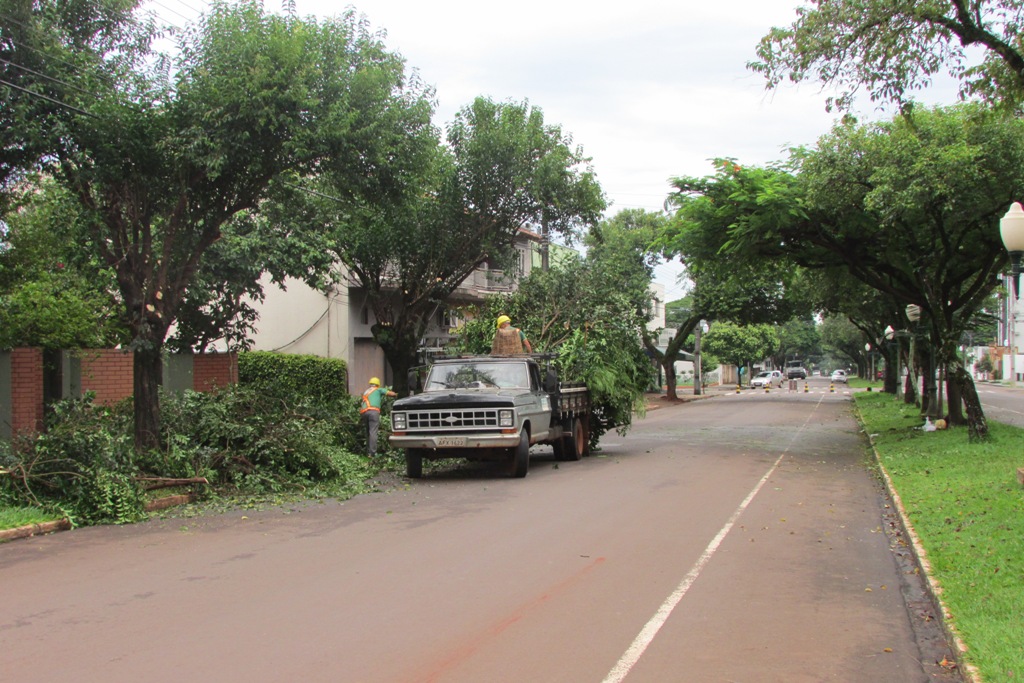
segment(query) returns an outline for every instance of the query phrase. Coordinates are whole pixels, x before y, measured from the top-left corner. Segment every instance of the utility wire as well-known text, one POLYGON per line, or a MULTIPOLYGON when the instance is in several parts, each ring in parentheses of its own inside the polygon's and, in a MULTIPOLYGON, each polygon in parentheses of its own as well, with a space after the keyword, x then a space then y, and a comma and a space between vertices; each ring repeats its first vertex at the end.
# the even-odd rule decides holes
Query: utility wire
POLYGON ((18 69, 22 70, 39 77, 65 86, 87 95, 92 95, 94 94, 84 89, 56 78, 4 59, 0 57, 0 63, 6 64, 18 69))
POLYGON ((96 115, 73 106, 56 99, 17 85, 4 80, 0 78, 0 84, 4 85, 10 88, 21 91, 33 96, 43 99, 72 111, 91 118, 98 118, 96 115))

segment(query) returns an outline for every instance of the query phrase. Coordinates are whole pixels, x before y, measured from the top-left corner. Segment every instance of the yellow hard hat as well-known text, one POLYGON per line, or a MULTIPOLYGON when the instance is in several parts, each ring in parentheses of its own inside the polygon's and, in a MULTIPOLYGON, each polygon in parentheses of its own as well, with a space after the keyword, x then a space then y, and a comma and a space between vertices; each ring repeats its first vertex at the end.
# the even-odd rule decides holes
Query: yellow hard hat
POLYGON ((511 320, 509 316, 505 315, 502 315, 497 318, 497 327, 501 327, 502 324, 507 322, 511 322, 511 320))
POLYGON ((380 379, 376 377, 372 377, 369 381, 369 385, 374 385, 379 387, 381 383, 380 379))

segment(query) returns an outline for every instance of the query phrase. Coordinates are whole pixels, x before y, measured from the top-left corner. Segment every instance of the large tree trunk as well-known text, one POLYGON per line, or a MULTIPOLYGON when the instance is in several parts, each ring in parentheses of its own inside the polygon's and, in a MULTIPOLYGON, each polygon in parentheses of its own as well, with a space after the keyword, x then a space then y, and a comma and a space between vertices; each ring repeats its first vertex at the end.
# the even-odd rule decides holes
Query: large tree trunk
POLYGON ((899 380, 896 368, 898 366, 897 359, 898 349, 887 351, 883 352, 884 366, 884 381, 883 392, 895 395, 898 393, 899 380))
POLYGON ((917 404, 918 400, 917 396, 916 383, 918 364, 915 339, 911 336, 907 358, 907 376, 905 384, 904 402, 909 405, 917 404))
POLYGON ((662 366, 665 372, 666 384, 666 395, 669 400, 675 400, 678 398, 677 389, 677 379, 674 360, 667 358, 663 358, 662 366))
POLYGON ((936 388, 936 368, 930 353, 923 353, 921 361, 922 374, 921 372, 922 389, 921 414, 934 418, 939 418, 938 411, 936 388))
POLYGON ((375 340, 381 348, 393 375, 392 388, 400 398, 409 395, 408 371, 417 365, 417 353, 419 346, 419 337, 413 332, 400 333, 395 326, 376 324, 371 329, 375 340))
POLYGON ((958 363, 952 366, 949 379, 951 385, 956 384, 967 414, 967 423, 969 440, 974 441, 987 439, 988 435, 987 421, 974 383, 969 374, 963 366, 958 363))
POLYGON ((134 441, 136 451, 141 452, 160 448, 160 437, 161 419, 159 397, 159 391, 162 384, 162 374, 163 366, 160 346, 149 343, 144 349, 135 350, 133 358, 134 422, 134 441))
POLYGON ((953 381, 952 376, 955 372, 955 368, 951 369, 948 365, 945 372, 946 378, 946 415, 948 419, 948 424, 952 426, 962 426, 968 423, 964 415, 962 397, 962 387, 955 381, 953 381))

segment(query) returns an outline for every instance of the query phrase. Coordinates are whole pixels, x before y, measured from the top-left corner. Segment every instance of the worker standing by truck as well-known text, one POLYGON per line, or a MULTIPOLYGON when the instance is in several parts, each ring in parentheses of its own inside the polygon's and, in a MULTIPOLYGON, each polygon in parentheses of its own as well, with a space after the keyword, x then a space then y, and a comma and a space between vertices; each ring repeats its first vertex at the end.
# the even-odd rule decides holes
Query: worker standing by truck
POLYGON ((510 317, 506 315, 500 315, 497 320, 497 329, 492 344, 491 355, 509 355, 522 354, 525 347, 526 353, 532 353, 532 347, 524 332, 518 328, 512 327, 510 317))
POLYGON ((373 458, 376 454, 381 409, 384 397, 395 397, 396 393, 380 386, 381 382, 378 377, 372 377, 369 381, 369 387, 362 394, 360 409, 361 419, 366 422, 367 432, 367 438, 368 456, 373 458))

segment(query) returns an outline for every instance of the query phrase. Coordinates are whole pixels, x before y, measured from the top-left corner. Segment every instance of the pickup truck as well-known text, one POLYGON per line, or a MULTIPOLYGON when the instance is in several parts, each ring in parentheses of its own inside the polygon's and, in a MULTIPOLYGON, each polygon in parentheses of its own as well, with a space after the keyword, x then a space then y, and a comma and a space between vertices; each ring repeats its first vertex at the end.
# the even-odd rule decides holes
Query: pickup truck
MULTIPOLYGON (((391 409, 391 445, 405 450, 407 476, 421 478, 423 459, 454 458, 507 461, 513 477, 525 477, 528 471, 531 445, 550 444, 558 460, 578 460, 589 453, 590 419, 589 395, 585 385, 560 383, 548 357, 517 355, 513 356, 477 356, 439 359, 428 367, 421 392, 396 400, 391 409)), ((415 370, 410 372, 410 387, 418 387, 420 374, 415 370)))

